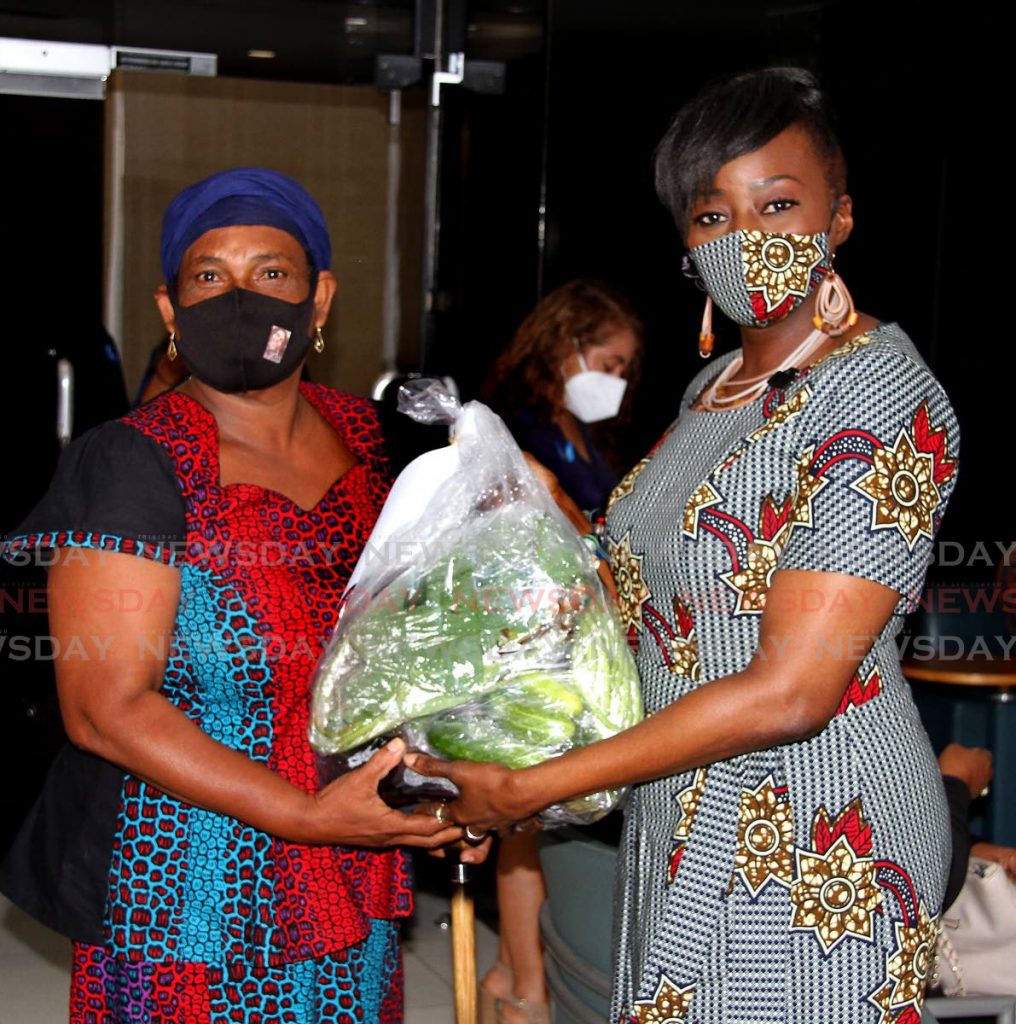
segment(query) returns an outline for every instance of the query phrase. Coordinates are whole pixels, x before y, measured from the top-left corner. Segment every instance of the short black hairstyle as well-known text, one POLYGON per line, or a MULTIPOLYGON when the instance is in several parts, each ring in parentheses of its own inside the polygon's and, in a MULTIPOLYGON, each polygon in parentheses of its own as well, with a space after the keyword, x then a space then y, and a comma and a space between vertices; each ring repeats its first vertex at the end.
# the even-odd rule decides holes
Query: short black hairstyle
POLYGON ((837 197, 846 190, 846 167, 827 100, 814 76, 806 70, 792 67, 775 67, 742 73, 710 83, 678 111, 656 149, 654 158, 656 191, 662 203, 669 209, 683 238, 687 233, 692 206, 710 185, 720 168, 730 161, 762 147, 788 127, 798 124, 807 131, 825 164, 831 192, 837 197))

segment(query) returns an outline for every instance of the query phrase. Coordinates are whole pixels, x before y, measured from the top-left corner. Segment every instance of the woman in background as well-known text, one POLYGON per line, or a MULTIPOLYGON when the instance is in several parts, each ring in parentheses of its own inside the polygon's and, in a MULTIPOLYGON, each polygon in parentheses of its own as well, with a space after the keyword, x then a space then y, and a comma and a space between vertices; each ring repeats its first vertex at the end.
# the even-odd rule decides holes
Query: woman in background
POLYGON ((480 396, 504 419, 521 447, 555 475, 564 491, 584 510, 602 509, 623 468, 615 444, 615 430, 605 426, 607 420, 615 427, 625 422, 638 372, 642 327, 633 309, 624 298, 601 283, 577 278, 546 295, 517 329, 511 342, 497 360, 480 396))
MULTIPOLYGON (((495 364, 481 395, 504 418, 520 446, 553 473, 565 495, 587 513, 603 509, 620 475, 613 466, 620 461, 613 445, 615 432, 603 425, 623 423, 637 375, 641 346, 641 323, 625 299, 601 283, 575 279, 545 296, 523 322, 495 364)), ((538 918, 546 893, 534 837, 517 833, 506 836, 499 847, 497 884, 500 919, 499 960, 481 982, 482 1011, 488 1022, 496 1013, 500 1021, 539 1023, 549 1019, 538 918)))

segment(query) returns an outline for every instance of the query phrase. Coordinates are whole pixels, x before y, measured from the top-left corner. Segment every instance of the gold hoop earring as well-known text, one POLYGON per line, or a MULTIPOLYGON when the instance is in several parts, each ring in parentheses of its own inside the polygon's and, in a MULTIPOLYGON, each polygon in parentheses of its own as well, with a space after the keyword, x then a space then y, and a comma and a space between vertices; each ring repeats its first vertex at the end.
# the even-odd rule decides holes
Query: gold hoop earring
POLYGON ((178 353, 176 345, 176 335, 174 331, 171 330, 167 348, 167 357, 170 361, 174 361, 177 357, 178 353))
POLYGON ((707 294, 698 343, 698 353, 701 358, 708 359, 712 355, 715 338, 712 327, 713 303, 711 297, 707 294))
POLYGON ((321 326, 320 325, 316 327, 313 345, 314 351, 319 354, 323 352, 325 348, 325 341, 322 334, 321 326))

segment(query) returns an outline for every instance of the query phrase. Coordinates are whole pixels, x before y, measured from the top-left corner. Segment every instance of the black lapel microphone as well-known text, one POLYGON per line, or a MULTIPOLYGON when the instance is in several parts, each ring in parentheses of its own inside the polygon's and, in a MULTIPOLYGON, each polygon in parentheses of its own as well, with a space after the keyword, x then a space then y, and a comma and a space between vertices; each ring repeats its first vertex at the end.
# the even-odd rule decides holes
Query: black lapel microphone
POLYGON ((799 376, 799 371, 793 367, 776 372, 768 379, 768 383, 771 388, 781 390, 785 388, 799 376))

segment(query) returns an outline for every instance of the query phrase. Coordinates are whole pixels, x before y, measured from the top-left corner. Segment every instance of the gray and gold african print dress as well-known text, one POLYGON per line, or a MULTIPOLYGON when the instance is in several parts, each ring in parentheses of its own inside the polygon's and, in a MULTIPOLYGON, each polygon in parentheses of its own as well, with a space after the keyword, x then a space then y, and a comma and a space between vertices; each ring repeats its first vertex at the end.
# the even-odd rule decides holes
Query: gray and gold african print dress
POLYGON ((691 411, 690 401, 725 362, 712 363, 689 387, 678 419, 653 452, 625 477, 610 498, 607 544, 650 713, 714 679, 742 670, 753 656, 772 573, 783 568, 843 574, 877 581, 902 595, 893 616, 861 663, 828 727, 808 741, 753 753, 633 788, 626 818, 619 867, 613 1021, 772 1024, 917 1024, 949 859, 949 820, 938 768, 900 669, 895 641, 904 614, 917 605, 935 533, 957 475, 958 427, 948 399, 907 337, 894 325, 884 325, 838 349, 781 389, 740 408, 717 413, 691 411))

